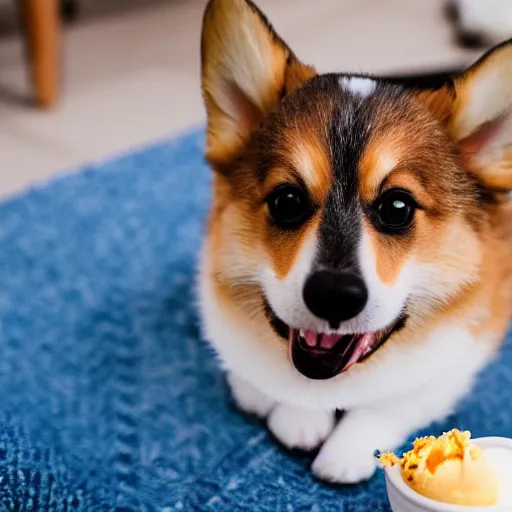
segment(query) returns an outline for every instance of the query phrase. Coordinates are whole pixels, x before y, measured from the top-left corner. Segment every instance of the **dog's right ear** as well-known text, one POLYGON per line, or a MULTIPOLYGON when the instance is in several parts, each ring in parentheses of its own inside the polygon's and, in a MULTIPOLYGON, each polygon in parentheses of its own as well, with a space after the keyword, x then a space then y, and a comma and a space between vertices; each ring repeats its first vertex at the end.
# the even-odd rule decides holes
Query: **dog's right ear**
POLYGON ((467 171, 477 178, 481 185, 493 193, 508 193, 512 191, 512 39, 493 48, 467 70, 456 76, 442 88, 434 91, 420 91, 417 96, 436 116, 446 127, 448 132, 459 148, 462 162, 467 171))
POLYGON ((207 159, 213 164, 221 166, 234 158, 243 146, 248 137, 261 120, 274 109, 282 97, 299 86, 315 74, 314 69, 299 62, 288 47, 275 32, 264 16, 250 0, 211 0, 206 9, 203 22, 201 49, 202 73, 202 88, 207 114, 207 159))

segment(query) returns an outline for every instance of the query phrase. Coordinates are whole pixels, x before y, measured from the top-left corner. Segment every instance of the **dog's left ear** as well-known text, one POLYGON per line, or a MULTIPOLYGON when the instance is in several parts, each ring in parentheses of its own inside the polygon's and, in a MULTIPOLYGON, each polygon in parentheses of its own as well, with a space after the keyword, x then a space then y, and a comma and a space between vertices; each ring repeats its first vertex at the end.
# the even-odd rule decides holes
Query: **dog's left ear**
POLYGON ((483 186, 494 192, 507 192, 512 190, 512 39, 491 50, 467 70, 453 79, 453 81, 438 91, 425 91, 418 95, 427 105, 446 125, 449 133, 459 146, 463 164, 469 172, 476 176, 483 186))
POLYGON ((314 75, 314 69, 301 63, 274 30, 265 17, 250 0, 210 0, 205 12, 203 23, 201 51, 202 57, 202 88, 207 114, 207 140, 206 157, 218 168, 232 160, 244 146, 251 134, 261 121, 277 106, 281 99, 314 75))

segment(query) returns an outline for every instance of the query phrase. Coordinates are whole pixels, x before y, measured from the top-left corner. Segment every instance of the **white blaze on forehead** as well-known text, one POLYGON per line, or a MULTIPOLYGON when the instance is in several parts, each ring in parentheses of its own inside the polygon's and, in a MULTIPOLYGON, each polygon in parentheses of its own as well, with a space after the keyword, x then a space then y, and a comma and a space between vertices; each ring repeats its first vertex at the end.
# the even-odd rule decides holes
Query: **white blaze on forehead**
POLYGON ((370 95, 375 91, 377 83, 372 79, 364 77, 340 77, 339 82, 341 88, 353 94, 361 96, 366 97, 370 95))

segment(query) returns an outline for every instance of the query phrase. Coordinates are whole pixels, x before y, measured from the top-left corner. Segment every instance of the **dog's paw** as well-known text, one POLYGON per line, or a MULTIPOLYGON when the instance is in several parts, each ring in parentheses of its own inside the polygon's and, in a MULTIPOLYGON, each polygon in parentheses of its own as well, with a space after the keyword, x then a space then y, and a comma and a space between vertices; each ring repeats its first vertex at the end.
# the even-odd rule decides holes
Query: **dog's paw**
POLYGON ((233 397, 238 407, 246 413, 255 415, 261 418, 266 418, 269 414, 275 404, 274 400, 260 392, 250 384, 233 374, 229 374, 227 378, 232 392, 233 397))
POLYGON ((312 471, 319 479, 333 483, 352 484, 367 480, 374 474, 376 467, 376 461, 373 455, 366 452, 362 452, 340 443, 332 442, 328 439, 313 462, 312 471))
POLYGON ((268 418, 268 427, 275 437, 286 447, 290 449, 297 449, 309 451, 315 449, 327 438, 334 428, 335 421, 334 414, 330 412, 304 409, 284 404, 278 404, 273 410, 268 418))
POLYGON ((366 436, 366 429, 345 428, 343 418, 339 425, 323 446, 314 461, 312 467, 313 473, 320 479, 334 483, 353 484, 367 480, 374 474, 377 463, 374 453, 375 449, 372 436, 366 436))

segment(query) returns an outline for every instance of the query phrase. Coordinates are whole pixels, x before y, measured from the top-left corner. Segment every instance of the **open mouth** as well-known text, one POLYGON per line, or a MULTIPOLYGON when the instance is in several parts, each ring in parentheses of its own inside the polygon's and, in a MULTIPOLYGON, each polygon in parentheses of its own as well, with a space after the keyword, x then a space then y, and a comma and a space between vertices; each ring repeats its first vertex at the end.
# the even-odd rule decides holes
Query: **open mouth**
POLYGON ((337 333, 324 333, 292 328, 288 326, 277 317, 265 300, 265 308, 267 317, 272 327, 279 336, 288 340, 289 345, 290 357, 296 369, 305 376, 311 379, 320 380, 328 379, 348 370, 354 365, 365 360, 379 348, 395 333, 405 326, 407 317, 404 312, 387 328, 377 332, 371 333, 341 334, 337 333))

